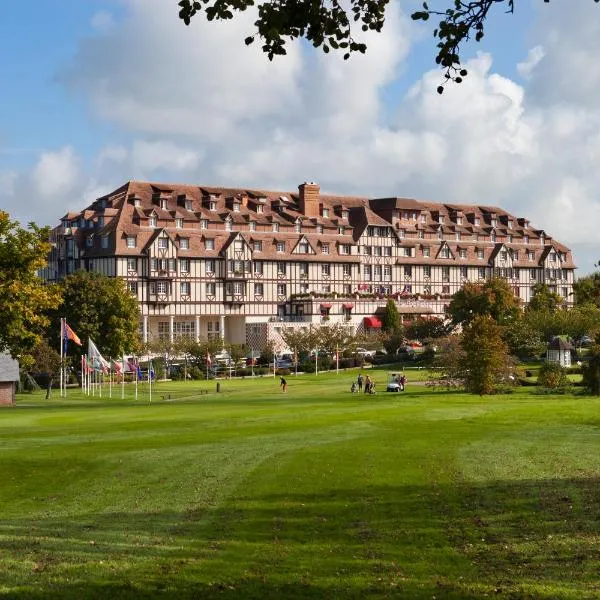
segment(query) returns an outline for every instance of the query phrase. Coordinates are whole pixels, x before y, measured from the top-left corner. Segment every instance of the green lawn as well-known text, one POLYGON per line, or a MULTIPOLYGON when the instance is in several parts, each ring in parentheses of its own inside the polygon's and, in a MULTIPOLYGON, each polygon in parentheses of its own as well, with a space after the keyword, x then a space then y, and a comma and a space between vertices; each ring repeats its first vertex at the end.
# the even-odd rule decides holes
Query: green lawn
MULTIPOLYGON (((20 599, 155 598, 289 599, 386 598, 595 598, 600 593, 600 398, 538 395, 528 388, 509 395, 484 398, 435 391, 410 383, 405 394, 350 395, 351 372, 334 375, 288 377, 289 393, 280 393, 277 379, 223 381, 221 395, 214 394, 215 382, 159 383, 151 403, 142 387, 138 399, 128 398, 86 397, 71 389, 67 398, 45 401, 42 394, 19 396, 16 407, 0 409, 0 597, 20 599)), ((385 385, 385 371, 375 375, 381 391, 385 385)))

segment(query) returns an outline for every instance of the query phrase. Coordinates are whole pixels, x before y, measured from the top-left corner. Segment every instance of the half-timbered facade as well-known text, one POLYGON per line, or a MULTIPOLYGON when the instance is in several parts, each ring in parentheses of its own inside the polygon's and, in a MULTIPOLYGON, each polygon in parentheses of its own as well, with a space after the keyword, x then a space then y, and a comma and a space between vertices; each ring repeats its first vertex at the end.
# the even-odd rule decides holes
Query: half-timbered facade
POLYGON ((544 281, 570 304, 575 268, 570 250, 543 231, 497 207, 441 204, 392 197, 375 199, 321 194, 318 184, 304 182, 295 193, 182 185, 157 184, 133 181, 98 199, 82 211, 66 214, 53 232, 54 245, 44 278, 52 282, 81 268, 123 278, 140 305, 140 329, 143 339, 189 337, 200 339, 222 338, 232 342, 245 342, 258 350, 269 338, 283 344, 278 334, 284 326, 305 327, 312 323, 344 322, 358 329, 380 327, 378 316, 389 297, 395 298, 402 317, 443 315, 452 295, 467 281, 484 281, 494 276, 505 277, 524 305, 530 300, 532 285, 544 281))

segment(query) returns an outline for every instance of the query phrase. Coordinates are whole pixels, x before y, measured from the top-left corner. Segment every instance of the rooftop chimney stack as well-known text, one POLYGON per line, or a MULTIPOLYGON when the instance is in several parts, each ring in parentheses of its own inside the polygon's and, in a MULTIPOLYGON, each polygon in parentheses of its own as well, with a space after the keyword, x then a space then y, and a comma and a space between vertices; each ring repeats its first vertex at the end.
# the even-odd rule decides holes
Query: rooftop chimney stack
POLYGON ((301 213, 308 217, 318 217, 320 214, 320 186, 313 182, 306 182, 298 186, 299 192, 299 208, 301 213))

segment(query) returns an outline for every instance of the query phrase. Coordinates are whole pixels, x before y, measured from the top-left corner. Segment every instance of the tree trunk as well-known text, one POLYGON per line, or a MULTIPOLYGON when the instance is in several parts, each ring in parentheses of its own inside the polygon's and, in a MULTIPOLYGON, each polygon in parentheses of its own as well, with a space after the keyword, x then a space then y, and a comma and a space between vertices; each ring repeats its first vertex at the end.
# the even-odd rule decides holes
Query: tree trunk
POLYGON ((51 394, 53 379, 52 377, 49 377, 47 387, 46 395, 45 399, 49 399, 51 395, 51 394))

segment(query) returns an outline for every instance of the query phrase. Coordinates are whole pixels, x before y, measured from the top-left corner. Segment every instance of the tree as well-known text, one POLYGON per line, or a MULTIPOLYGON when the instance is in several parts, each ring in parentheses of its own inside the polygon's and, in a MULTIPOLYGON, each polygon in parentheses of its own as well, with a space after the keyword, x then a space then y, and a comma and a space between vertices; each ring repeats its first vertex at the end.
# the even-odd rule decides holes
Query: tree
POLYGON ((434 369, 431 384, 433 386, 441 386, 449 389, 464 385, 465 377, 465 353, 461 343, 461 336, 455 334, 439 340, 437 344, 439 350, 435 355, 433 362, 434 369))
POLYGON ((31 360, 28 370, 46 380, 41 384, 47 387, 46 400, 50 397, 53 381, 59 374, 61 363, 61 359, 60 354, 53 346, 49 344, 47 340, 42 338, 31 351, 31 360))
POLYGON ((230 344, 227 349, 235 372, 237 373, 237 368, 241 360, 245 358, 249 351, 249 347, 245 344, 230 344))
POLYGON ((504 326, 502 334, 503 340, 507 345, 511 354, 522 359, 537 357, 543 352, 546 346, 541 333, 536 329, 524 318, 521 318, 504 326))
POLYGON ((444 319, 436 317, 430 318, 423 318, 419 317, 406 328, 406 336, 410 339, 422 341, 437 339, 447 337, 451 332, 453 326, 444 319))
MULTIPOLYGON (((21 228, 18 222, 9 220, 9 214, 0 210, 0 350, 7 350, 15 358, 19 358, 22 365, 26 366, 32 362, 30 353, 41 340, 45 329, 49 324, 48 311, 57 308, 61 302, 60 290, 55 285, 44 285, 36 272, 47 265, 46 258, 51 248, 48 228, 40 228, 30 222, 28 229, 21 228)), ((54 334, 58 337, 60 331, 57 327, 54 334)))
POLYGON ((581 306, 591 304, 600 307, 600 272, 597 272, 581 278, 574 282, 573 287, 576 305, 581 306))
POLYGON ((382 326, 382 330, 387 333, 391 333, 396 331, 402 329, 401 319, 396 303, 393 299, 389 298, 387 301, 386 306, 381 318, 382 326))
POLYGON ((502 329, 492 317, 488 315, 475 317, 465 329, 462 335, 461 346, 464 352, 463 366, 464 370, 465 386, 468 391, 481 395, 491 394, 498 383, 506 381, 510 374, 510 359, 508 349, 502 338, 502 329))
POLYGON ((600 309, 591 303, 581 306, 576 306, 569 310, 563 309, 553 312, 549 310, 540 310, 526 311, 523 316, 523 321, 541 334, 545 342, 549 342, 554 337, 558 335, 566 335, 575 340, 579 339, 583 336, 593 334, 600 329, 600 309))
MULTIPOLYGON (((275 55, 286 55, 285 41, 304 38, 315 47, 321 47, 326 54, 332 49, 342 51, 344 59, 348 59, 353 52, 366 53, 367 45, 354 39, 351 23, 356 23, 363 32, 371 31, 382 32, 388 0, 350 0, 348 10, 337 0, 295 2, 290 0, 274 0, 259 5, 257 18, 255 22, 256 33, 244 39, 248 46, 258 37, 262 43, 262 48, 271 61, 275 55)), ((435 62, 443 68, 445 80, 461 84, 468 71, 461 66, 461 45, 474 37, 478 43, 484 37, 486 22, 493 9, 513 13, 516 0, 447 0, 441 7, 439 0, 435 0, 436 8, 430 9, 427 2, 423 2, 423 9, 411 14, 413 20, 427 21, 433 16, 443 17, 432 33, 437 42, 438 51, 435 62)), ((179 16, 188 26, 193 17, 204 9, 207 20, 233 20, 235 12, 243 12, 256 3, 251 0, 179 0, 179 16)), ((438 87, 438 93, 443 93, 443 84, 438 87)))
POLYGON ((506 324, 516 319, 520 312, 519 303, 507 281, 501 278, 493 278, 488 280, 483 284, 468 282, 454 295, 448 309, 448 313, 455 325, 468 325, 476 316, 489 315, 499 324, 506 324))
POLYGON ((318 332, 318 348, 333 356, 338 351, 342 352, 347 351, 353 352, 357 345, 356 335, 351 331, 350 327, 341 323, 330 325, 322 326, 318 332))
POLYGON ((197 342, 190 340, 187 346, 187 353, 194 365, 200 369, 205 371, 207 366, 207 358, 209 355, 214 362, 214 357, 222 348, 222 343, 220 339, 212 339, 210 340, 202 340, 197 342))
POLYGON ((538 375, 538 385, 542 386, 542 387, 554 389, 563 388, 569 385, 569 381, 565 369, 560 364, 553 362, 547 362, 542 365, 538 375))
POLYGON ((138 331, 139 321, 139 309, 137 301, 128 291, 123 280, 117 277, 110 277, 97 273, 80 270, 63 279, 60 285, 64 301, 63 309, 53 315, 54 329, 58 331, 59 316, 65 317, 68 323, 76 332, 83 342, 91 337, 105 357, 118 357, 125 353, 137 351, 140 343, 138 331))
POLYGON ((552 312, 556 312, 563 304, 563 298, 555 292, 552 292, 547 284, 538 282, 531 289, 533 295, 527 307, 527 310, 546 310, 552 312))
POLYGON ((588 363, 583 366, 583 384, 588 392, 593 395, 600 396, 600 336, 596 339, 596 343, 590 350, 588 363))
POLYGON ((397 354, 399 349, 404 345, 405 341, 403 328, 400 325, 400 327, 387 332, 383 332, 382 339, 382 343, 388 355, 393 356, 397 354))

